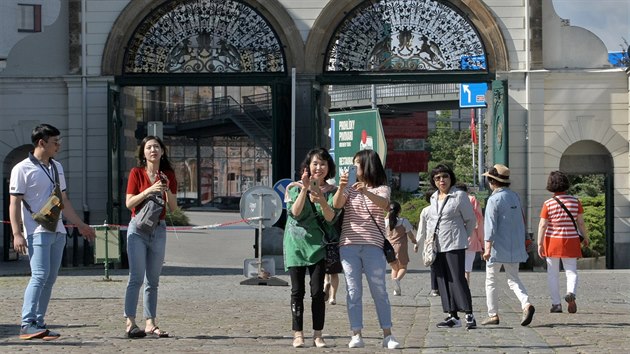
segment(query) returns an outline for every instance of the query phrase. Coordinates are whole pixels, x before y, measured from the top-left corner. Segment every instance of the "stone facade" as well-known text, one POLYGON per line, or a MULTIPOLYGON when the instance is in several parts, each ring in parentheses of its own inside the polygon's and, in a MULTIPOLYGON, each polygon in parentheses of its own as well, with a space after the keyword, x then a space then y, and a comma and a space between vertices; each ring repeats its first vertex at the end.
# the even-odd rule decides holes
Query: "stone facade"
MULTIPOLYGON (((509 162, 513 178, 513 188, 520 193, 526 206, 529 232, 536 232, 541 204, 549 195, 545 188, 547 174, 563 165, 570 170, 580 170, 579 157, 592 155, 591 144, 597 144, 610 157, 613 185, 614 267, 630 268, 630 260, 625 256, 630 250, 630 181, 628 76, 624 70, 608 65, 606 47, 596 36, 584 29, 565 25, 554 12, 551 0, 450 0, 452 4, 468 17, 479 33, 486 49, 489 71, 509 84, 509 162)), ((42 32, 1 41, 0 53, 6 53, 6 68, 0 72, 0 115, 4 124, 0 128, 0 156, 9 157, 12 151, 30 143, 30 129, 38 122, 48 122, 60 128, 65 138, 60 158, 68 174, 70 196, 76 209, 90 212, 92 224, 106 218, 108 164, 107 139, 107 87, 121 74, 126 42, 140 21, 164 0, 145 1, 97 0, 52 0, 55 20, 44 23, 42 32)), ((296 125, 299 142, 295 156, 299 160, 307 149, 323 139, 328 122, 312 122, 313 111, 321 104, 325 115, 325 100, 313 96, 313 88, 325 90, 317 79, 323 72, 326 48, 336 28, 349 12, 364 0, 333 1, 319 0, 240 0, 255 8, 272 25, 284 47, 288 68, 295 68, 297 73, 297 117, 296 125), (321 137, 299 133, 319 126, 321 137)), ((0 22, 5 26, 12 13, 1 11, 0 22)), ((4 160, 3 175, 7 179, 11 169, 4 160)))

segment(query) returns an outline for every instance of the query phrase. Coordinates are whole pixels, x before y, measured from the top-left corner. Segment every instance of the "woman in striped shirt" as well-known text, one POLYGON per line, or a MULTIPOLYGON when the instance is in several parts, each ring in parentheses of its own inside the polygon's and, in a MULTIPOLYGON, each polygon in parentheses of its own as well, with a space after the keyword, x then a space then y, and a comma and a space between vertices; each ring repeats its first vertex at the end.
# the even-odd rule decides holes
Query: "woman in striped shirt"
POLYGON ((569 313, 574 313, 578 310, 575 301, 578 281, 577 268, 577 258, 582 257, 580 241, 580 233, 584 238, 584 245, 588 246, 589 240, 586 233, 581 202, 575 197, 567 194, 570 185, 568 177, 560 171, 552 171, 548 178, 546 190, 554 193, 554 197, 547 200, 543 203, 538 230, 538 253, 541 258, 546 259, 547 267, 548 283, 552 304, 550 312, 555 313, 562 312, 559 284, 559 267, 561 259, 565 270, 567 285, 567 293, 564 298, 567 303, 569 313), (563 209, 561 202, 567 208, 571 216, 563 209))
POLYGON ((347 308, 351 329, 353 333, 351 340, 348 344, 349 348, 363 348, 364 344, 361 333, 363 326, 362 285, 362 275, 365 273, 373 300, 375 304, 380 326, 383 331, 383 347, 396 350, 400 345, 392 334, 391 308, 386 288, 386 260, 383 252, 385 220, 384 213, 389 207, 390 190, 382 163, 377 153, 372 150, 362 150, 355 154, 353 162, 356 167, 357 182, 348 186, 348 173, 341 174, 339 188, 334 197, 332 205, 336 208, 344 208, 344 215, 340 240, 340 254, 347 286, 347 308))

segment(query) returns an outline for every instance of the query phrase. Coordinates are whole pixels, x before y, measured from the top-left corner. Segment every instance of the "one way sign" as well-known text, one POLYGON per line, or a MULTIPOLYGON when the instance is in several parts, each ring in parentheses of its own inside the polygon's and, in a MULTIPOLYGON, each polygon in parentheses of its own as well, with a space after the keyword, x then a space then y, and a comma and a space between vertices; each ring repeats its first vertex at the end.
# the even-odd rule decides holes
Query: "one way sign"
POLYGON ((485 97, 487 89, 487 83, 469 83, 467 84, 460 84, 459 100, 459 104, 460 108, 486 107, 486 102, 485 97))

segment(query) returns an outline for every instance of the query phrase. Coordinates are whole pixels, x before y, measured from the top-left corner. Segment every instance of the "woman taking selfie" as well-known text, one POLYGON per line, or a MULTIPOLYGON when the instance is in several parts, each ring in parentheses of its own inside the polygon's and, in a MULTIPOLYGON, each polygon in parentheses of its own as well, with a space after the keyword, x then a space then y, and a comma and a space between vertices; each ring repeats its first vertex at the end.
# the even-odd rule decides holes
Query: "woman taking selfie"
POLYGON ((386 260, 383 252, 385 226, 384 213, 389 207, 390 190, 382 163, 377 153, 372 150, 362 150, 355 154, 353 161, 356 168, 356 182, 349 186, 347 173, 340 177, 339 189, 335 195, 333 207, 344 208, 344 215, 340 243, 340 252, 347 288, 347 308, 351 329, 353 333, 348 348, 361 348, 365 345, 362 337, 363 315, 362 290, 363 292, 362 275, 366 276, 379 320, 379 324, 383 331, 382 346, 389 349, 400 349, 400 344, 392 334, 391 308, 386 288, 386 260))
POLYGON ((326 149, 318 148, 310 151, 302 163, 301 168, 301 181, 291 183, 287 188, 285 199, 287 207, 287 220, 284 234, 283 247, 285 268, 289 273, 291 281, 291 298, 292 328, 294 332, 293 347, 298 348, 304 347, 303 321, 306 271, 308 271, 310 278, 311 308, 313 331, 313 346, 320 348, 327 347, 322 335, 325 319, 324 281, 325 273, 325 232, 329 235, 335 234, 332 223, 336 213, 331 206, 333 194, 337 191, 335 186, 327 184, 326 180, 335 176, 335 163, 326 149))

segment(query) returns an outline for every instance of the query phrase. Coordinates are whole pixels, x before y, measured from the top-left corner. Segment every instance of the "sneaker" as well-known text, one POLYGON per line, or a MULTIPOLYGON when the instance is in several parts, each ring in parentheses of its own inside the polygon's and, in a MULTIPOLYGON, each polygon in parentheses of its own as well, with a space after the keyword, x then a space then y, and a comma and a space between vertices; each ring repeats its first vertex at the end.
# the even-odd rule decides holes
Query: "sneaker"
POLYGON ((29 323, 31 324, 23 325, 21 327, 19 337, 23 340, 29 340, 37 338, 42 338, 47 335, 49 331, 47 329, 43 328, 38 328, 35 323, 29 323))
POLYGON ((466 317, 466 329, 474 329, 477 327, 476 320, 473 314, 467 314, 466 317))
POLYGON ((481 325, 498 325, 500 322, 499 316, 498 315, 494 315, 487 318, 481 322, 481 325))
POLYGON ((292 346, 295 348, 303 348, 305 344, 303 335, 295 335, 293 341, 292 346))
POLYGON ((351 338, 351 340, 348 345, 349 348, 363 348, 365 345, 363 340, 360 334, 356 334, 358 335, 353 335, 351 338))
POLYGON ((383 348, 392 349, 397 349, 401 348, 401 345, 400 344, 393 335, 388 335, 390 336, 385 337, 382 344, 383 348))
POLYGON ((394 289, 393 294, 396 296, 401 296, 401 292, 400 281, 399 279, 394 279, 394 289))
POLYGON ((322 337, 315 337, 313 341, 313 346, 317 347, 318 348, 325 348, 328 346, 322 337))
POLYGON ((561 313, 563 312, 561 304, 552 304, 550 311, 550 313, 561 313))
POLYGON ((575 300, 576 298, 574 293, 569 293, 565 296, 565 300, 568 304, 568 312, 571 313, 576 313, 577 311, 577 306, 575 300))
POLYGON ((533 305, 530 304, 529 303, 523 311, 521 326, 526 326, 530 324, 533 318, 534 312, 535 314, 535 309, 533 305))
MULTIPOLYGON (((58 339, 60 336, 60 334, 56 332, 48 330, 48 333, 44 335, 44 336, 40 338, 45 341, 49 341, 58 339)), ((37 325, 37 328, 47 330, 47 328, 45 324, 43 325, 37 325)))
POLYGON ((433 289, 433 291, 432 289, 429 295, 433 297, 435 297, 439 296, 439 291, 437 289, 433 289))
POLYGON ((450 328, 461 327, 461 323, 460 319, 450 316, 449 316, 442 322, 437 323, 436 327, 441 328, 450 328))

